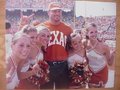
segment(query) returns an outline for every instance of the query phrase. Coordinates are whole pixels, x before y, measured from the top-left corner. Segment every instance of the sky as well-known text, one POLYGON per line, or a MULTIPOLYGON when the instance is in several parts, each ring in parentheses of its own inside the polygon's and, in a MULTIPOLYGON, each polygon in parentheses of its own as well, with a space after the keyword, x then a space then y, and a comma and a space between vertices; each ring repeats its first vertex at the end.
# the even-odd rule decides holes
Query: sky
POLYGON ((116 3, 112 2, 100 2, 86 1, 76 1, 75 4, 75 13, 77 17, 80 16, 88 17, 89 16, 107 16, 116 15, 116 3))

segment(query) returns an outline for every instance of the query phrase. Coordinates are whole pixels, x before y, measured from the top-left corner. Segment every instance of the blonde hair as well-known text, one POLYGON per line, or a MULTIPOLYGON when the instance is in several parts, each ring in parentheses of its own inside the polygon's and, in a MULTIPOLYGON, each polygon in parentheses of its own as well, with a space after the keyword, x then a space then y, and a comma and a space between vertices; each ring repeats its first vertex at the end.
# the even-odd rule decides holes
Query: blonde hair
POLYGON ((91 26, 97 28, 97 25, 94 23, 87 23, 85 26, 87 33, 90 26, 91 28, 91 26))
POLYGON ((14 45, 17 41, 18 40, 22 37, 26 37, 30 39, 31 40, 29 35, 26 34, 20 31, 18 32, 17 32, 13 35, 12 42, 14 45))
POLYGON ((27 34, 30 32, 37 32, 37 30, 34 26, 30 25, 25 25, 25 27, 24 25, 20 31, 27 34))
POLYGON ((82 36, 84 36, 84 38, 89 39, 88 35, 87 34, 89 32, 89 29, 91 27, 97 28, 97 25, 95 23, 86 23, 84 28, 82 28, 81 32, 82 36), (85 35, 85 36, 84 35, 85 35))
POLYGON ((46 27, 47 26, 41 25, 35 28, 37 29, 37 33, 38 35, 41 31, 46 30, 51 31, 46 27))

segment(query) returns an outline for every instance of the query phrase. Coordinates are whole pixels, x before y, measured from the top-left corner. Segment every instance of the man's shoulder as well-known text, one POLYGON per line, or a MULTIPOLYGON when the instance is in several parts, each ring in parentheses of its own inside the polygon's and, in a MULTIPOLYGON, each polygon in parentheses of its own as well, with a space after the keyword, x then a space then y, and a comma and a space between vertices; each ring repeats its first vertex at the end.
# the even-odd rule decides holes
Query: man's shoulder
POLYGON ((60 23, 62 23, 62 27, 64 27, 69 30, 72 31, 74 30, 67 24, 63 22, 60 23))
POLYGON ((61 22, 61 24, 69 28, 71 28, 67 23, 63 22, 61 22))

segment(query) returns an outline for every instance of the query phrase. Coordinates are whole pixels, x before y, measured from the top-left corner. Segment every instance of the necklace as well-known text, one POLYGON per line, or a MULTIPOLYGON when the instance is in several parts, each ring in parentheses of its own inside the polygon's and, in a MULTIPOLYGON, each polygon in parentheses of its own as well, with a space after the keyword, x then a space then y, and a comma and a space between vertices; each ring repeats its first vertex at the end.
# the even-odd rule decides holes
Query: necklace
POLYGON ((91 45, 92 49, 93 49, 97 46, 98 42, 97 40, 94 45, 91 45))
POLYGON ((83 52, 84 50, 85 49, 81 48, 73 51, 75 52, 73 53, 80 55, 80 56, 84 56, 83 52))

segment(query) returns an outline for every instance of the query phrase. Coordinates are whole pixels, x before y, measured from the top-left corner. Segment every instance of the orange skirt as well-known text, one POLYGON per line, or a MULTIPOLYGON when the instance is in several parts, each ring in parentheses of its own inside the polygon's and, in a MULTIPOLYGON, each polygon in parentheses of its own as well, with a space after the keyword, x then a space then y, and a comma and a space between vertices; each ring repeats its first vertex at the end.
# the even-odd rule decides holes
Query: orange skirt
POLYGON ((108 80, 108 69, 107 64, 102 70, 96 73, 95 73, 91 71, 92 73, 91 80, 90 78, 90 83, 96 84, 100 84, 98 83, 103 82, 103 84, 106 84, 108 80))

